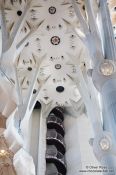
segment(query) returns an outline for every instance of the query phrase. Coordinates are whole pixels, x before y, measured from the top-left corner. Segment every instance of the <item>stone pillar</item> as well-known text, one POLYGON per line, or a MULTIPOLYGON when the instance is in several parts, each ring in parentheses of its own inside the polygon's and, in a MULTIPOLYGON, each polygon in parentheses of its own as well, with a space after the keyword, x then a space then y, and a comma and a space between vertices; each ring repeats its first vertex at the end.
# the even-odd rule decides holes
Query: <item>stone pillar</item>
POLYGON ((104 85, 101 92, 101 96, 103 109, 103 116, 104 130, 106 130, 112 133, 113 136, 116 142, 116 80, 112 79, 111 79, 107 81, 104 85))
POLYGON ((116 62, 109 60, 104 60, 100 62, 99 62, 97 66, 94 69, 92 75, 92 79, 94 84, 96 88, 99 92, 101 97, 101 101, 103 117, 103 125, 105 130, 111 132, 111 133, 115 139, 116 142, 115 130, 116 128, 116 62))
POLYGON ((100 62, 99 62, 94 69, 92 75, 92 79, 95 86, 98 91, 99 91, 101 98, 103 122, 103 131, 99 136, 98 141, 95 137, 96 143, 94 144, 95 150, 93 151, 97 152, 95 154, 97 158, 99 156, 98 160, 102 163, 102 165, 115 167, 116 163, 116 149, 114 152, 113 150, 116 144, 116 133, 115 135, 116 127, 116 62, 111 60, 104 60, 100 62), (105 136, 105 139, 106 140, 102 142, 105 147, 102 149, 101 150, 99 145, 100 139, 104 138, 105 136), (106 139, 106 135, 110 135, 110 137, 108 136, 108 139, 106 139), (110 144, 109 139, 110 138, 111 142, 110 144), (104 137, 104 133, 106 133, 104 137), (101 158, 100 156, 101 154, 101 158))
POLYGON ((30 131, 29 148, 29 152, 33 158, 33 159, 35 166, 36 172, 37 170, 38 160, 38 156, 37 152, 38 152, 39 141, 39 137, 40 121, 40 116, 41 110, 39 109, 34 109, 31 117, 31 120, 30 124, 31 122, 30 131))
POLYGON ((39 138, 38 153, 38 162, 37 175, 45 175, 46 167, 46 161, 45 157, 46 151, 46 134, 47 130, 46 123, 46 116, 43 116, 41 111, 40 119, 40 123, 39 134, 39 138))

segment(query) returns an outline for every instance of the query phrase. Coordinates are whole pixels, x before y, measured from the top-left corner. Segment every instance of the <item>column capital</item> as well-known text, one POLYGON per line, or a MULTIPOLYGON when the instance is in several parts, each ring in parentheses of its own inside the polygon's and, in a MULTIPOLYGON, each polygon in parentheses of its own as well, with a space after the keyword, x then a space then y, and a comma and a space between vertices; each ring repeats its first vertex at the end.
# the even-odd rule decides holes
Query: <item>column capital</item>
POLYGON ((94 68, 92 72, 92 77, 93 83, 97 90, 101 92, 102 89, 105 83, 112 79, 114 79, 115 82, 116 80, 116 62, 112 60, 104 60, 106 59, 103 60, 98 62, 96 66, 94 68))

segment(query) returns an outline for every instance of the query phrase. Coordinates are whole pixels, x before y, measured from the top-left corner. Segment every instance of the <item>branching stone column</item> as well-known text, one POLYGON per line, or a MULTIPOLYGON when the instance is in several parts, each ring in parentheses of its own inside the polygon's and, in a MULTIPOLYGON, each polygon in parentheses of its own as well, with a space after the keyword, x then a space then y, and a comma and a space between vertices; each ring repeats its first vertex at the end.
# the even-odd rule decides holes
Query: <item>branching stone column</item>
POLYGON ((84 19, 80 12, 75 0, 72 0, 77 16, 83 28, 83 29, 85 36, 85 43, 89 50, 92 60, 93 65, 92 66, 93 70, 91 73, 93 83, 96 88, 100 93, 100 94, 102 101, 103 115, 104 119, 103 122, 104 128, 102 128, 102 132, 96 135, 94 140, 93 149, 97 159, 103 164, 107 166, 114 166, 115 168, 116 162, 115 152, 114 149, 116 144, 115 135, 115 115, 116 117, 115 111, 116 99, 115 101, 116 83, 116 69, 115 62, 116 56, 115 45, 111 23, 106 0, 100 0, 99 3, 98 9, 100 13, 102 21, 103 28, 103 32, 102 30, 104 36, 100 36, 100 35, 96 21, 95 14, 92 5, 92 0, 85 0, 85 2, 86 6, 85 6, 87 14, 88 22, 84 19), (105 41, 104 43, 100 42, 104 40, 105 41), (105 131, 110 131, 110 134, 109 132, 105 131))
MULTIPOLYGON (((99 62, 99 63, 95 68, 93 71, 92 76, 93 81, 95 86, 100 93, 101 95, 102 108, 103 116, 103 129, 106 134, 103 138, 101 134, 101 140, 104 139, 103 144, 104 145, 106 145, 101 152, 101 150, 99 150, 99 154, 102 153, 102 158, 100 158, 100 162, 102 159, 102 163, 104 163, 104 165, 111 166, 115 168, 116 162, 116 158, 115 153, 113 154, 110 152, 108 151, 113 149, 112 146, 112 145, 116 145, 116 136, 115 132, 116 128, 116 64, 114 61, 110 60, 105 60, 101 62, 99 62), (110 139, 108 138, 107 140, 106 138, 109 134, 110 132, 110 139), (109 140, 111 140, 112 143, 111 144, 109 140), (105 151, 103 150, 106 149, 105 151), (107 132, 109 133, 106 133, 107 132)), ((100 140, 99 138, 97 142, 100 142, 100 140)), ((95 144, 99 147, 98 143, 97 144, 95 144)), ((95 150, 97 150, 99 149, 95 148, 95 150)), ((96 147, 95 145, 93 146, 96 147)))

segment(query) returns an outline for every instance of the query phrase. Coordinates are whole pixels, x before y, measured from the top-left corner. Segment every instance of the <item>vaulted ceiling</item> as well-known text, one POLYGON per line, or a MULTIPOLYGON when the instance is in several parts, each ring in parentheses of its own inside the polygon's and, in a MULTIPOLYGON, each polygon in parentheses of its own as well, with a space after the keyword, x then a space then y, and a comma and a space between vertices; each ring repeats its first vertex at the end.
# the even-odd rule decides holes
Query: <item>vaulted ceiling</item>
MULTIPOLYGON (((89 65, 89 55, 86 48, 78 36, 82 34, 81 32, 81 28, 78 20, 76 16, 70 0, 32 0, 29 11, 26 17, 25 22, 19 34, 17 43, 27 36, 31 30, 32 32, 32 36, 31 34, 24 48, 18 56, 15 62, 16 68, 17 66, 18 77, 22 91, 23 96, 24 98, 26 94, 32 81, 32 78, 35 70, 38 66, 40 67, 36 84, 32 93, 35 94, 41 85, 41 89, 38 97, 38 101, 42 101, 46 104, 53 101, 54 105, 60 105, 67 106, 71 105, 70 100, 75 102, 79 101, 81 97, 74 80, 72 79, 77 76, 76 65, 79 65, 82 69, 86 69, 89 65)), ((6 21, 7 28, 11 36, 14 27, 16 23, 21 17, 28 1, 24 0, 4 0, 4 4, 6 21)), ((83 0, 77 0, 77 4, 79 5, 81 11, 86 18, 85 6, 83 0)), ((111 13, 115 2, 110 1, 111 13)), ((12 71, 10 79, 14 82, 15 81, 12 76, 12 71)), ((114 26, 114 22, 115 14, 112 19, 114 26)), ((95 9, 96 7, 94 3, 95 9)))
MULTIPOLYGON (((32 29, 33 33, 29 39, 21 53, 18 56, 15 62, 18 72, 18 76, 22 90, 24 97, 30 84, 32 79, 33 71, 37 68, 38 64, 40 66, 39 75, 33 93, 37 93, 36 92, 40 85, 43 85, 39 94, 38 100, 42 100, 47 105, 51 100, 56 105, 70 105, 70 99, 76 102, 81 98, 78 90, 74 81, 70 77, 76 77, 76 68, 74 60, 74 57, 77 65, 86 66, 87 58, 89 58, 87 51, 83 44, 77 35, 75 30, 75 26, 79 28, 79 23, 77 18, 74 12, 72 5, 69 0, 60 0, 56 1, 52 0, 42 0, 40 1, 34 0, 31 2, 31 6, 23 27, 19 35, 18 42, 26 36, 32 29)), ((21 18, 24 9, 26 5, 26 0, 6 0, 5 3, 5 10, 7 29, 11 35, 16 22, 21 18)), ((85 7, 83 1, 77 1, 83 14, 85 14, 85 7)))

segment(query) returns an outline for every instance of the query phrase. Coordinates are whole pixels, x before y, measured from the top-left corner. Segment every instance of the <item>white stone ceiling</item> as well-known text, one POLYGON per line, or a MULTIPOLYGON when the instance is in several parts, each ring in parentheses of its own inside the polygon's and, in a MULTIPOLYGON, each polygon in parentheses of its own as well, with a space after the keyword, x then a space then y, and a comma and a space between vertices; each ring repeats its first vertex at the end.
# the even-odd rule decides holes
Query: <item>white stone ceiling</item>
MULTIPOLYGON (((76 77, 76 66, 72 59, 76 58, 76 63, 80 65, 82 63, 83 65, 88 56, 85 48, 77 35, 73 26, 79 26, 79 24, 71 4, 69 0, 33 0, 28 14, 23 27, 19 36, 19 41, 27 35, 31 29, 37 29, 29 39, 22 52, 17 58, 16 62, 18 74, 22 90, 22 94, 26 95, 27 90, 32 80, 33 71, 39 64, 40 70, 38 76, 36 85, 34 89, 34 94, 41 84, 42 87, 37 100, 42 100, 46 104, 52 101, 56 105, 70 105, 70 99, 76 102, 81 98, 80 94, 77 88, 75 83, 68 77, 76 77), (40 65, 40 58, 42 58, 42 61, 40 65)), ((14 25, 21 16, 26 5, 26 0, 5 0, 5 11, 7 26, 7 28, 10 34, 12 33, 14 25)), ((84 8, 84 2, 79 0, 78 3, 83 13, 85 13, 84 8)))
MULTIPOLYGON (((42 87, 37 100, 41 100, 47 104, 51 101, 56 105, 70 105, 70 99, 76 102, 81 98, 78 90, 75 83, 70 77, 77 77, 76 64, 81 66, 89 65, 88 61, 89 57, 86 49, 80 40, 75 30, 75 26, 79 27, 79 23, 77 19, 71 4, 70 0, 32 0, 30 9, 26 18, 25 23, 19 35, 18 42, 23 38, 33 29, 33 33, 29 39, 23 50, 17 58, 16 61, 17 70, 22 92, 25 96, 30 84, 31 84, 33 72, 39 65, 40 67, 36 85, 34 89, 34 94, 41 85, 42 87), (77 61, 73 62, 73 59, 77 61)), ((7 28, 10 34, 12 33, 14 25, 22 15, 27 2, 26 0, 4 0, 5 4, 5 11, 7 28)), ((80 6, 81 11, 85 16, 85 8, 83 0, 77 0, 78 5, 80 6)))
MULTIPOLYGON (((83 65, 88 66, 89 64, 89 57, 87 51, 77 35, 75 28, 75 26, 80 27, 78 20, 71 5, 70 0, 33 0, 30 9, 26 18, 25 23, 21 31, 19 36, 18 41, 20 41, 32 30, 34 31, 20 54, 16 59, 16 63, 18 74, 19 79, 22 91, 22 94, 26 95, 28 89, 31 82, 34 70, 36 69, 39 64, 40 70, 38 76, 36 86, 34 89, 35 94, 42 84, 42 87, 38 97, 39 102, 41 100, 47 104, 51 101, 53 101, 55 105, 70 105, 70 99, 76 102, 81 98, 78 90, 75 83, 70 77, 78 78, 76 70, 76 64, 82 67, 83 65), (77 60, 74 64, 73 59, 77 60), (56 91, 60 88, 60 92, 56 91), (75 88, 76 90, 76 96, 75 93, 75 88)), ((5 11, 7 28, 10 34, 12 33, 15 24, 21 17, 27 3, 27 0, 4 0, 5 11)), ((80 7, 81 11, 85 16, 85 8, 83 0, 77 0, 77 3, 80 7)), ((110 5, 112 7, 112 1, 110 5)), ((11 76, 12 80, 14 78, 11 76)))

